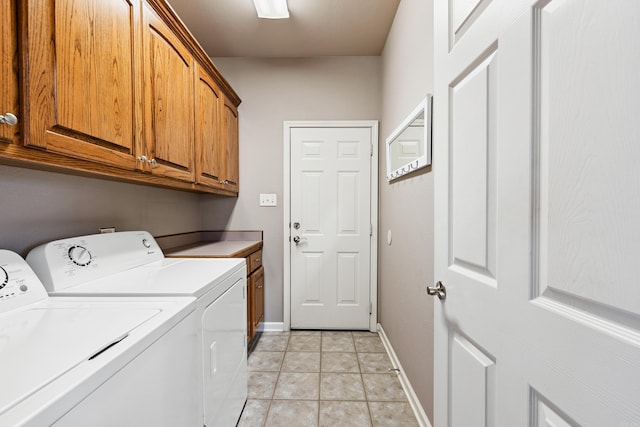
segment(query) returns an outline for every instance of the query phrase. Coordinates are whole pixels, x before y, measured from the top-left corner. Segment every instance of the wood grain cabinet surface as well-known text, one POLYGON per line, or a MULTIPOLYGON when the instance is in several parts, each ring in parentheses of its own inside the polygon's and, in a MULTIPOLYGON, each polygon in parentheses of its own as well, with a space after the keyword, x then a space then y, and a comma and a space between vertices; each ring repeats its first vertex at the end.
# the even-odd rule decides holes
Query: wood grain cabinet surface
MULTIPOLYGON (((0 4, 0 54, 2 59, 0 67, 0 115, 4 115, 8 113, 15 115, 21 124, 22 120, 19 113, 18 94, 18 51, 17 28, 17 16, 16 3, 13 1, 2 0, 0 4)), ((20 124, 11 126, 7 124, 0 124, 0 150, 18 142, 20 124)))
POLYGON ((196 130, 196 181, 201 184, 216 188, 223 186, 222 179, 222 161, 220 157, 221 151, 220 147, 223 143, 222 112, 223 95, 213 79, 199 67, 196 100, 197 125, 196 130))
POLYGON ((146 123, 145 144, 146 162, 150 169, 151 173, 191 182, 195 180, 194 158, 195 136, 195 97, 194 93, 195 61, 190 53, 180 40, 149 6, 145 5, 143 13, 144 17, 145 111, 146 123))
POLYGON ((1 0, 2 59, 0 114, 11 111, 20 118, 19 126, 0 125, 0 163, 53 170, 185 190, 208 192, 234 196, 238 195, 237 107, 241 100, 164 0, 1 0))
POLYGON ((220 145, 221 149, 220 157, 222 161, 222 180, 227 189, 238 192, 239 183, 239 153, 238 114, 236 106, 230 100, 224 97, 223 126, 223 143, 220 145))
POLYGON ((250 284, 251 288, 250 293, 253 300, 251 304, 251 312, 252 332, 249 337, 252 338, 259 329, 264 320, 264 269, 262 266, 255 270, 250 277, 250 284))
POLYGON ((131 170, 138 169, 137 154, 141 147, 140 133, 142 116, 139 101, 142 83, 139 53, 141 44, 140 27, 137 23, 140 15, 140 2, 116 0, 45 0, 24 2, 22 11, 25 24, 23 60, 25 128, 24 142, 26 146, 35 147, 56 153, 131 170))

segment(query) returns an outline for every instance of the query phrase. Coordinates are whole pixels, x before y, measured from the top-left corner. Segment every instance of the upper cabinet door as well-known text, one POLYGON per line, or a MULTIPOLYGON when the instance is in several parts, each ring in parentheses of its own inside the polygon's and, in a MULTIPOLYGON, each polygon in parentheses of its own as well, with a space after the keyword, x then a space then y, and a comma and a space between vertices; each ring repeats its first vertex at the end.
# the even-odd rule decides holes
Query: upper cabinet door
MULTIPOLYGON (((24 46, 24 101, 25 145, 44 149, 51 152, 129 169, 136 169, 142 116, 139 102, 142 82, 139 64, 139 26, 140 2, 131 0, 30 0, 22 2, 24 46)), ((6 27, 3 21, 3 36, 6 27)))
POLYGON ((196 182, 211 187, 221 187, 221 176, 222 160, 220 156, 220 146, 222 142, 222 136, 220 129, 222 121, 220 116, 221 106, 223 102, 221 92, 210 76, 199 67, 198 73, 196 115, 196 182))
POLYGON ((237 108, 225 96, 224 100, 222 133, 223 131, 224 142, 221 147, 223 162, 223 181, 227 189, 237 192, 239 183, 239 163, 238 118, 237 108))
POLYGON ((0 150, 5 143, 15 143, 19 135, 20 123, 22 121, 19 113, 18 92, 18 79, 17 30, 17 19, 16 2, 13 0, 3 0, 0 4, 0 58, 2 58, 0 69, 0 115, 11 114, 15 115, 19 121, 18 125, 0 124, 0 150))
POLYGON ((145 5, 144 12, 145 115, 146 119, 145 151, 152 174, 193 182, 195 177, 194 163, 194 139, 195 133, 194 98, 196 75, 194 59, 182 42, 169 27, 149 6, 145 5))

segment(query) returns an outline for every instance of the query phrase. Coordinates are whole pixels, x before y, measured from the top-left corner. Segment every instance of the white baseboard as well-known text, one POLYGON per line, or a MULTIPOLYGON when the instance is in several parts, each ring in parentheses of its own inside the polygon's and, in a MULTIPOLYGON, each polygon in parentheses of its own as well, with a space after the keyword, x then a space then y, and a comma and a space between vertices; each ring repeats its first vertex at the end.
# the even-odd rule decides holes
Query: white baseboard
POLYGON ((407 396, 410 405, 421 427, 432 427, 430 421, 418 399, 412 386, 404 370, 403 370, 398 358, 381 325, 377 323, 378 332, 389 357, 394 368, 399 369, 399 378, 402 386, 407 396))
POLYGON ((284 323, 282 322, 263 322, 259 330, 261 332, 282 332, 284 327, 284 323))

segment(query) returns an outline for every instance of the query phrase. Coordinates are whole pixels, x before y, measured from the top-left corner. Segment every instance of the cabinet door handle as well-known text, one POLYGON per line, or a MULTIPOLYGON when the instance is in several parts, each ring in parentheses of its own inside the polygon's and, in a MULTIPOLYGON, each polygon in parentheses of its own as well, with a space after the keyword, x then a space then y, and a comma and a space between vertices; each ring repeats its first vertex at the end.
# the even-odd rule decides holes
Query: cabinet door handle
POLYGON ((155 166, 157 163, 156 159, 155 158, 151 158, 153 159, 147 160, 147 163, 151 165, 151 166, 155 166))
POLYGON ((256 258, 255 261, 256 262, 261 262, 261 259, 260 258, 256 258))
POLYGON ((0 124, 9 124, 7 125, 13 126, 17 124, 18 123, 18 119, 14 114, 10 113, 5 113, 4 115, 0 115, 0 124))
POLYGON ((147 162, 148 160, 146 156, 144 155, 142 155, 138 157, 137 160, 141 162, 147 162))

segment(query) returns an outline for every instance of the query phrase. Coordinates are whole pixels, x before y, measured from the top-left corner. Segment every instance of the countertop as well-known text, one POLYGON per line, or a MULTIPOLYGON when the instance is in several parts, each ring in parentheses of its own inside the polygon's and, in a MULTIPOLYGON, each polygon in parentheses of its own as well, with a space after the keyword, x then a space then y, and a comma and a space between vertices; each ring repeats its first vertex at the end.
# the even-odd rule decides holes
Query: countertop
POLYGON ((165 257, 194 257, 192 258, 221 257, 238 258, 245 257, 254 252, 262 247, 263 241, 225 240, 215 242, 207 241, 203 241, 175 248, 170 248, 164 251, 165 257))

